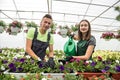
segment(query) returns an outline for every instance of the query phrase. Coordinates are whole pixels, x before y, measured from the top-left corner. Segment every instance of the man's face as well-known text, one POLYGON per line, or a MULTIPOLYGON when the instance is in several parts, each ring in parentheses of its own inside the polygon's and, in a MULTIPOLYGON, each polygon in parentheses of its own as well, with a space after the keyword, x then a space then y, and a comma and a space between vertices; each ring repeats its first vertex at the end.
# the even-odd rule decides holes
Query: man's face
POLYGON ((40 27, 42 27, 43 30, 48 30, 50 27, 52 23, 52 20, 50 18, 46 18, 46 17, 42 19, 40 27))

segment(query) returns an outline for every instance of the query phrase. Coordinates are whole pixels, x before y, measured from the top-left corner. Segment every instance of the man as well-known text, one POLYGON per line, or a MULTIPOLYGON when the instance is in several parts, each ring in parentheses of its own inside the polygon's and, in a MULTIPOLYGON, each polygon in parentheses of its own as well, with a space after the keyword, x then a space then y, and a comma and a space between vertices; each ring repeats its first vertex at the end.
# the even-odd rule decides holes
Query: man
POLYGON ((46 14, 42 19, 40 23, 40 27, 35 29, 36 28, 32 28, 28 30, 26 42, 26 51, 32 58, 41 62, 41 61, 44 62, 45 60, 46 50, 48 46, 49 48, 49 59, 47 65, 50 66, 52 62, 53 66, 54 65, 53 54, 53 42, 54 44, 53 36, 50 34, 49 34, 47 30, 49 29, 52 23, 52 16, 48 14, 46 14))

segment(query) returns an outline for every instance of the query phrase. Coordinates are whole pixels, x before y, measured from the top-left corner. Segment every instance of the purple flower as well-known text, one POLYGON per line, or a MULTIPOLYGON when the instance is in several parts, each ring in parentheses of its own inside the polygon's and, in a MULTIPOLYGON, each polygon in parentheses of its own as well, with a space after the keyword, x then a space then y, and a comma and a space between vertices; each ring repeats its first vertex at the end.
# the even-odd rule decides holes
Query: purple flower
POLYGON ((23 68, 19 67, 18 66, 18 71, 21 72, 23 71, 23 68))
POLYGON ((38 63, 39 68, 42 68, 43 66, 43 64, 42 63, 38 63))
POLYGON ((5 64, 9 62, 7 60, 3 60, 2 63, 5 64))
POLYGON ((107 71, 104 69, 102 69, 101 72, 105 73, 107 71))
POLYGON ((62 72, 64 70, 64 66, 62 65, 61 64, 59 68, 62 72))
POLYGON ((33 65, 35 61, 33 60, 31 60, 31 62, 33 65))
POLYGON ((106 71, 110 69, 110 67, 109 66, 105 66, 105 69, 106 71))
POLYGON ((95 66, 96 64, 96 62, 92 62, 91 65, 91 66, 95 66))
POLYGON ((14 67, 9 70, 12 72, 16 72, 16 67, 14 67))
POLYGON ((111 61, 103 61, 103 64, 107 65, 111 64, 111 61))
POLYGON ((120 66, 118 64, 115 68, 116 71, 119 72, 120 72, 120 66))
POLYGON ((19 62, 19 59, 18 58, 14 58, 15 61, 18 62, 19 62))
POLYGON ((11 63, 8 65, 10 69, 14 68, 15 66, 15 64, 13 63, 11 63))
POLYGON ((25 60, 24 58, 21 58, 19 61, 23 63, 25 60))

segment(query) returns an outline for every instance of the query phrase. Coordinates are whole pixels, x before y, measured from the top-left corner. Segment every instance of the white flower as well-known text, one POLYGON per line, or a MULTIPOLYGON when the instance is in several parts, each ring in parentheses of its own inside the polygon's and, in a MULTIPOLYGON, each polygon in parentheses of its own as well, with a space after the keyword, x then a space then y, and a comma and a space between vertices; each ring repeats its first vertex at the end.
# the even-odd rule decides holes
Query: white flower
POLYGON ((31 56, 27 55, 26 56, 27 59, 31 58, 31 56))
POLYGON ((17 59, 19 57, 15 56, 13 58, 17 59))
POLYGON ((88 59, 86 62, 87 63, 89 63, 88 59))
POLYGON ((119 60, 115 60, 117 61, 115 62, 119 64, 119 60))
POLYGON ((42 78, 42 80, 48 80, 46 78, 42 78))
POLYGON ((1 70, 5 70, 5 67, 3 66, 1 66, 1 70))
POLYGON ((63 65, 62 61, 61 63, 60 61, 59 64, 63 65))

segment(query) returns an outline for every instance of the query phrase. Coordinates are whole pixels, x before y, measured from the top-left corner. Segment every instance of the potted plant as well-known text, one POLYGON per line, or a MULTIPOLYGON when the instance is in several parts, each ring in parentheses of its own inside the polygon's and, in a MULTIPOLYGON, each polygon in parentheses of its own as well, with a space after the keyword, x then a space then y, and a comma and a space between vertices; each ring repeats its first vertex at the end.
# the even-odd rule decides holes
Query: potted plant
POLYGON ((116 35, 115 36, 116 39, 120 41, 120 30, 116 31, 119 33, 116 35))
POLYGON ((4 32, 4 31, 6 27, 6 23, 2 20, 0 20, 0 33, 4 32))
POLYGON ((74 24, 76 25, 71 25, 71 29, 73 33, 78 34, 79 24, 74 24))
POLYGON ((106 40, 109 40, 115 38, 115 37, 114 33, 110 32, 104 32, 106 33, 102 33, 101 39, 102 38, 106 40))
POLYGON ((68 34, 68 29, 70 28, 66 25, 64 26, 59 26, 59 30, 58 34, 64 38, 66 38, 68 34))
POLYGON ((23 31, 26 33, 27 33, 28 29, 33 27, 34 28, 38 27, 38 26, 35 22, 31 21, 31 22, 26 21, 25 23, 27 27, 27 29, 23 31))
POLYGON ((22 24, 22 23, 16 20, 14 21, 13 22, 9 24, 9 28, 7 30, 8 33, 13 35, 17 35, 17 33, 20 33, 23 25, 22 24))
POLYGON ((87 79, 94 76, 94 75, 99 78, 102 76, 104 76, 105 79, 109 77, 109 73, 112 72, 114 72, 112 65, 112 61, 110 64, 109 61, 105 60, 107 61, 102 60, 102 58, 98 56, 99 57, 97 57, 91 61, 92 60, 85 61, 77 59, 73 59, 69 62, 64 65, 64 66, 68 68, 73 69, 74 72, 77 72, 78 75, 83 75, 85 79, 86 78, 87 79))
POLYGON ((49 29, 49 32, 53 34, 57 33, 56 32, 55 33, 57 24, 56 23, 52 23, 52 24, 49 29))
POLYGON ((115 60, 113 69, 115 69, 113 70, 116 72, 112 73, 112 78, 116 80, 119 80, 120 78, 120 60, 115 60))
POLYGON ((115 9, 115 10, 119 12, 119 15, 117 17, 116 15, 116 20, 120 21, 120 10, 120 6, 116 6, 115 9))
POLYGON ((31 27, 34 27, 35 28, 39 26, 34 22, 32 20, 31 22, 26 21, 25 23, 28 29, 31 27))

